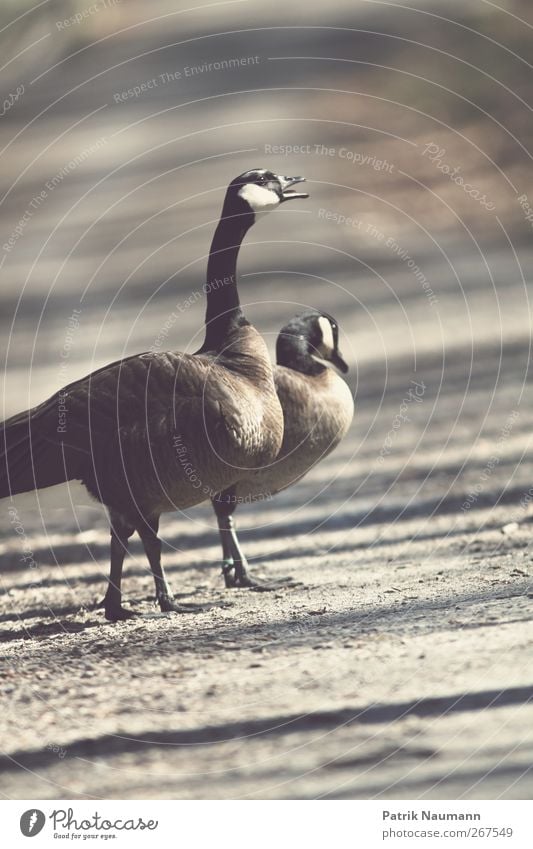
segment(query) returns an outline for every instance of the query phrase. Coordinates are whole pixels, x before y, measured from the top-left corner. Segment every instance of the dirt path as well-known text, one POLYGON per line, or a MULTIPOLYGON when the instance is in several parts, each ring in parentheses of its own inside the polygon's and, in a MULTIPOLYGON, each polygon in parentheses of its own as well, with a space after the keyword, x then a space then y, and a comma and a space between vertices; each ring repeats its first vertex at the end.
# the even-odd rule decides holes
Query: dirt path
MULTIPOLYGON (((398 440, 398 447, 375 472, 375 459, 395 405, 382 404, 382 427, 373 429, 355 463, 351 456, 370 421, 371 403, 362 402, 352 434, 335 455, 297 488, 256 509, 242 510, 243 539, 258 571, 296 576, 305 586, 274 594, 224 593, 216 567, 218 541, 207 509, 195 510, 196 523, 168 517, 164 525, 168 570, 175 587, 204 599, 229 599, 233 606, 194 616, 158 616, 150 603, 152 583, 137 547, 128 568, 126 592, 143 616, 133 623, 104 625, 101 614, 87 609, 102 593, 106 568, 106 532, 101 518, 93 515, 93 530, 80 537, 59 531, 48 540, 35 534, 31 543, 39 566, 37 580, 20 561, 19 540, 9 539, 4 554, 2 636, 3 690, 9 701, 0 723, 4 751, 2 791, 7 797, 302 798, 432 797, 525 798, 531 795, 532 716, 531 643, 531 537, 527 507, 516 508, 529 483, 523 467, 515 464, 533 423, 518 416, 489 479, 468 512, 460 508, 483 474, 482 458, 466 465, 460 490, 453 481, 463 460, 453 448, 444 451, 434 424, 430 434, 433 445, 405 467, 405 453, 423 432, 431 401, 429 393, 398 440), (496 508, 486 506, 513 477, 513 484, 496 508), (514 517, 524 524, 501 531, 514 517)), ((494 412, 493 444, 507 404, 494 412)), ((18 506, 20 522, 33 514, 26 501, 18 506)))

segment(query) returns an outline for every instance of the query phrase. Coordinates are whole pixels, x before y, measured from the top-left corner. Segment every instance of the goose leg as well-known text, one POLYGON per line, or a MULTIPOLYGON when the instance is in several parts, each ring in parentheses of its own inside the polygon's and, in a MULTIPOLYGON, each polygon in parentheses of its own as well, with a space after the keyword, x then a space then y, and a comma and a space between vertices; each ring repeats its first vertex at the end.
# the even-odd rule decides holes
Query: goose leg
POLYGON ((251 576, 247 570, 248 563, 240 545, 233 519, 233 514, 236 508, 235 492, 232 487, 211 500, 215 511, 221 540, 223 556, 222 573, 224 577, 225 585, 227 589, 248 588, 260 592, 274 591, 283 587, 299 585, 290 577, 282 578, 270 581, 265 581, 251 576))
POLYGON ((162 612, 197 613, 212 609, 217 604, 204 604, 182 603, 176 602, 167 580, 161 561, 161 541, 158 536, 159 524, 159 517, 154 517, 150 519, 143 518, 138 525, 137 530, 141 539, 154 579, 156 594, 156 599, 162 612))
POLYGON ((134 612, 126 610, 122 606, 121 584, 123 561, 128 549, 128 541, 134 531, 118 514, 110 514, 111 526, 111 547, 110 551, 111 557, 110 573, 108 587, 102 605, 105 611, 105 618, 110 621, 126 620, 135 616, 134 612))
POLYGON ((222 575, 223 573, 226 588, 230 588, 234 587, 234 565, 232 541, 231 537, 233 532, 231 516, 227 517, 219 512, 217 508, 217 504, 213 501, 213 505, 217 516, 217 520, 222 549, 222 575))

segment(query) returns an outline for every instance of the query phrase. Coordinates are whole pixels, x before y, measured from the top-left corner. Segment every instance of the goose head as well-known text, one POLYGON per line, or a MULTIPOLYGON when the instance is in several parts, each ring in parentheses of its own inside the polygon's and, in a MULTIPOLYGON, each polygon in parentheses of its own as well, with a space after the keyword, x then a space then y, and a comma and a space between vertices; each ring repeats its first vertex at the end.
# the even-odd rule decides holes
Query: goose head
POLYGON ((232 181, 227 190, 223 210, 223 217, 238 216, 244 216, 246 225, 251 226, 255 221, 258 214, 269 212, 288 200, 309 197, 308 193, 293 191, 293 186, 305 181, 304 176, 292 177, 277 175, 266 169, 252 169, 241 174, 232 181))
POLYGON ((281 331, 277 340, 277 364, 310 374, 316 374, 327 368, 332 368, 343 374, 348 373, 348 366, 340 353, 338 345, 339 329, 338 322, 329 314, 322 312, 311 310, 294 317, 281 331))

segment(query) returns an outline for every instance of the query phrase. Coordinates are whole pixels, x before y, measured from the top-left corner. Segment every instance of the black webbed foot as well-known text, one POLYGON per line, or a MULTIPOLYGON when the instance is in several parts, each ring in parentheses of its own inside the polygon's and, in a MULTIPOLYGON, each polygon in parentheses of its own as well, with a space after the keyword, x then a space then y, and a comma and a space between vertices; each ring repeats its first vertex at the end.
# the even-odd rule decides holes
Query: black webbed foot
POLYGON ((266 580, 252 576, 244 569, 232 564, 226 563, 222 568, 226 588, 231 589, 250 589, 256 592, 274 592, 278 590, 304 585, 290 576, 270 580, 266 580))
POLYGON ((257 592, 274 592, 279 590, 303 586, 303 583, 295 580, 289 576, 282 578, 269 580, 265 580, 248 575, 246 575, 243 579, 237 580, 235 586, 237 588, 245 588, 257 592))
POLYGON ((184 614, 198 614, 212 609, 218 607, 225 607, 229 605, 224 602, 196 603, 182 603, 175 601, 172 596, 162 595, 157 598, 161 612, 172 612, 184 614))
POLYGON ((137 617, 140 614, 125 608, 120 605, 103 605, 105 610, 105 619, 111 622, 124 621, 137 617))

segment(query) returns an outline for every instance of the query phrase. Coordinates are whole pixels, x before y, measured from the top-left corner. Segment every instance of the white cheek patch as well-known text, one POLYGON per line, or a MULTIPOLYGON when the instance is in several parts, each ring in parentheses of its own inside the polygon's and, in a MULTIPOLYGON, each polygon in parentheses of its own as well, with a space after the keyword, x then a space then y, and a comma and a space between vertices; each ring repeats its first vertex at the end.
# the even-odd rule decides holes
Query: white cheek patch
POLYGON ((276 192, 270 189, 252 183, 248 183, 241 188, 238 193, 241 198, 246 201, 251 208, 256 213, 263 212, 267 212, 277 207, 280 203, 280 199, 276 192))
POLYGON ((321 315, 318 319, 318 324, 321 332, 322 340, 322 347, 324 352, 329 354, 334 351, 334 339, 332 327, 328 319, 321 315))

